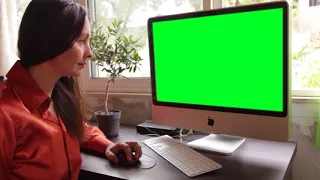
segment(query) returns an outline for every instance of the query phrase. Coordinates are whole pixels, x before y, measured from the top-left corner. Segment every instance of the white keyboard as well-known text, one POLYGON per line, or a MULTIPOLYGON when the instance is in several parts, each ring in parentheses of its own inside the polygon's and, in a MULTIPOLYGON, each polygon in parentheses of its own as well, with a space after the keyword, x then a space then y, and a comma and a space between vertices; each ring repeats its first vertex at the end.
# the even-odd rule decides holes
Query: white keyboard
POLYGON ((196 151, 167 135, 152 138, 142 141, 142 142, 177 168, 190 177, 194 177, 211 171, 216 170, 222 167, 221 165, 217 163, 196 151))

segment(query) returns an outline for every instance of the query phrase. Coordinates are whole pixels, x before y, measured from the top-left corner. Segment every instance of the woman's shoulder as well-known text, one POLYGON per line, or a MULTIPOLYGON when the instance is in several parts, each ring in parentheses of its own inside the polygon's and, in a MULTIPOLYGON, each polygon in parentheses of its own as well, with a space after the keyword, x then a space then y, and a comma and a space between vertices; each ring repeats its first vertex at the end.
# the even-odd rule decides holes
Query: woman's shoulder
POLYGON ((19 96, 15 91, 13 87, 6 81, 0 83, 0 107, 2 112, 1 112, 0 116, 3 116, 3 113, 5 113, 9 115, 18 113, 26 109, 19 96))
POLYGON ((0 85, 0 104, 9 104, 13 105, 11 103, 16 101, 18 100, 19 102, 19 96, 15 90, 11 83, 6 80, 6 81, 1 82, 0 85))
POLYGON ((22 134, 17 132, 22 132, 21 130, 28 125, 30 118, 28 118, 27 114, 31 114, 20 99, 17 93, 16 93, 12 90, 10 88, 4 87, 6 88, 0 87, 0 124, 7 125, 6 127, 10 126, 14 129, 16 133, 20 134, 22 134))

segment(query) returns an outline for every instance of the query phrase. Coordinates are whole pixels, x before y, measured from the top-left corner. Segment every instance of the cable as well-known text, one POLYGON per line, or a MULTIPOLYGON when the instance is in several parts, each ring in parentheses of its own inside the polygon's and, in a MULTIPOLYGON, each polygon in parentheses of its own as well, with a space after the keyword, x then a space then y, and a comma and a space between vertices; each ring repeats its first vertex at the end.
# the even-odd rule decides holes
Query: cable
POLYGON ((137 133, 136 135, 139 136, 157 136, 157 137, 161 135, 157 134, 141 134, 137 133))
MULTIPOLYGON (((150 169, 156 166, 156 159, 144 153, 141 154, 145 154, 143 155, 147 156, 155 161, 153 161, 154 164, 150 167, 138 167, 138 169, 150 169)), ((140 160, 140 162, 145 162, 147 161, 140 160)))
POLYGON ((188 130, 188 129, 180 129, 180 137, 185 137, 193 133, 193 130, 191 129, 188 130), (185 130, 188 132, 185 134, 183 134, 183 131, 185 130))
MULTIPOLYGON (((193 130, 191 129, 187 130, 189 129, 180 129, 179 135, 172 136, 170 137, 176 138, 180 138, 180 139, 184 137, 186 137, 191 134, 193 134, 193 130), (183 131, 187 131, 186 135, 185 133, 184 135, 183 131)), ((152 136, 161 136, 161 135, 154 131, 153 131, 150 129, 146 127, 142 127, 144 128, 150 132, 151 133, 153 134, 141 134, 137 133, 137 135, 141 135, 152 136)), ((149 120, 145 121, 148 122, 149 122, 149 120)))
POLYGON ((157 132, 153 131, 146 127, 143 127, 146 129, 150 132, 155 134, 159 134, 157 132))

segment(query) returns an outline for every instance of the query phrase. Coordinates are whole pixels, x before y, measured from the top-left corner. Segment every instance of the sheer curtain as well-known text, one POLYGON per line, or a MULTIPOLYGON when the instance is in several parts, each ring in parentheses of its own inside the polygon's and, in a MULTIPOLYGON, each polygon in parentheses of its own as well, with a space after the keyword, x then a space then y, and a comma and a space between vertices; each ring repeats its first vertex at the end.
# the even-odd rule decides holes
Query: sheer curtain
POLYGON ((17 9, 16 0, 0 0, 0 76, 5 76, 8 71, 12 66, 17 59, 18 58, 16 54, 17 36, 18 29, 17 26, 17 9))

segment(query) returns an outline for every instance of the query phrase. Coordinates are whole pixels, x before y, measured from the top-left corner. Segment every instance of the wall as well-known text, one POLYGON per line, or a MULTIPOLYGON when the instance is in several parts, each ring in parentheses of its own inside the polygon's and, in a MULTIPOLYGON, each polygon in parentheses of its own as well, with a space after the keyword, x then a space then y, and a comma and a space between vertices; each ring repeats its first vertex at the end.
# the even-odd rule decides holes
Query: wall
POLYGON ((317 125, 316 122, 319 117, 319 105, 315 103, 292 103, 292 135, 291 140, 297 142, 298 145, 296 158, 295 158, 293 166, 293 180, 316 180, 320 179, 320 149, 315 148, 315 143, 316 129, 317 125))
MULTIPOLYGON (((292 103, 292 136, 290 140, 297 142, 298 146, 297 152, 293 166, 293 180, 320 180, 320 150, 316 149, 315 144, 316 126, 316 122, 319 112, 319 108, 318 104, 310 102, 300 102, 292 103)), ((109 109, 118 109, 122 111, 122 117, 121 122, 122 124, 135 125, 145 121, 151 119, 151 100, 149 96, 127 95, 126 96, 120 95, 112 95, 109 99, 109 109)), ((85 100, 92 111, 103 109, 103 95, 91 95, 85 95, 85 100)))

